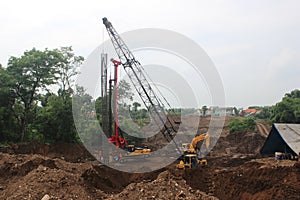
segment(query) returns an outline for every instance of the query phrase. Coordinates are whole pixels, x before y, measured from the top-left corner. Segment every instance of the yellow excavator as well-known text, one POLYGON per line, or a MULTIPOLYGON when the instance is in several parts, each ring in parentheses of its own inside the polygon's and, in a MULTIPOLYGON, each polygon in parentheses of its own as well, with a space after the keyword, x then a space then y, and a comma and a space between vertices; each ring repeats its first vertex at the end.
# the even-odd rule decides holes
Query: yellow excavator
POLYGON ((197 143, 205 140, 206 148, 209 148, 210 144, 210 135, 207 133, 206 133, 194 137, 188 148, 185 147, 187 146, 187 144, 183 144, 183 148, 186 148, 185 150, 184 150, 182 158, 177 166, 176 166, 178 169, 193 168, 207 165, 207 160, 198 158, 198 152, 197 143))

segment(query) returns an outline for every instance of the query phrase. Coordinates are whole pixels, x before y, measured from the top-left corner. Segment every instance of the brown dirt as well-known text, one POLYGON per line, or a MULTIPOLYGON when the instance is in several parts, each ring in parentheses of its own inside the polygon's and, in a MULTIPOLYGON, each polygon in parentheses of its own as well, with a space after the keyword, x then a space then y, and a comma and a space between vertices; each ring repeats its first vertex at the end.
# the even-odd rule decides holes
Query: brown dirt
MULTIPOLYGON (((188 170, 177 170, 174 163, 160 170, 143 174, 133 174, 121 172, 102 165, 94 161, 92 157, 80 144, 61 144, 53 146, 43 144, 17 145, 1 149, 4 153, 0 153, 0 199, 40 199, 47 194, 53 199, 218 199, 297 199, 300 195, 300 163, 295 161, 276 161, 272 158, 260 158, 257 154, 265 139, 259 132, 238 132, 230 134, 226 125, 221 136, 211 155, 207 157, 209 165, 207 167, 188 170)), ((209 119, 200 120, 198 132, 208 128, 209 119)))
POLYGON ((158 175, 157 179, 153 181, 143 181, 139 183, 133 183, 129 185, 119 194, 112 197, 115 199, 120 199, 124 200, 131 199, 135 199, 139 196, 139 199, 160 199, 164 200, 175 199, 190 199, 188 200, 197 199, 209 199, 213 200, 218 198, 210 196, 205 193, 198 190, 195 190, 187 184, 185 180, 180 176, 175 176, 168 171, 164 171, 158 175))
POLYGON ((4 149, 2 149, 2 152, 12 153, 19 154, 35 154, 46 155, 51 158, 60 158, 67 161, 74 162, 79 162, 89 160, 95 160, 93 156, 85 149, 83 145, 74 143, 63 143, 52 145, 45 144, 37 142, 32 142, 29 144, 17 144, 7 147, 4 149))
POLYGON ((267 123, 257 122, 256 125, 257 123, 257 127, 258 131, 262 136, 267 137, 271 129, 271 125, 267 123))

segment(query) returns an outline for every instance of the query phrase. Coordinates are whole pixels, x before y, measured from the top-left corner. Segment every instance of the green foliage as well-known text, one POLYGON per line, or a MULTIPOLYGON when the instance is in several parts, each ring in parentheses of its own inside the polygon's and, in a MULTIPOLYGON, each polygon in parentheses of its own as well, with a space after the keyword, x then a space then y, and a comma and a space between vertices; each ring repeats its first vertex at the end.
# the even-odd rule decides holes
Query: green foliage
POLYGON ((0 66, 0 141, 4 141, 5 142, 9 141, 16 142, 18 139, 17 128, 16 128, 18 125, 16 120, 15 119, 12 111, 10 105, 13 100, 13 99, 10 94, 10 90, 6 83, 8 83, 10 79, 8 74, 7 71, 0 66))
POLYGON ((173 108, 171 109, 167 109, 167 112, 172 115, 181 115, 181 110, 183 109, 177 108, 173 108))
POLYGON ((32 109, 39 99, 42 90, 47 90, 47 87, 55 83, 57 79, 58 67, 63 61, 63 56, 58 52, 54 50, 50 50, 46 49, 44 51, 40 51, 33 48, 32 50, 24 52, 24 53, 20 58, 15 57, 11 57, 8 62, 7 71, 10 77, 10 81, 8 86, 10 87, 14 100, 11 107, 18 122, 19 126, 20 139, 22 143, 25 136, 26 127, 30 122, 30 116, 33 111, 32 109))
POLYGON ((205 106, 201 106, 203 107, 201 108, 204 116, 206 116, 206 113, 208 109, 206 105, 203 105, 205 106))
POLYGON ((5 70, 0 66, 0 142, 13 142, 35 140, 50 142, 55 142, 62 141, 71 142, 77 139, 72 113, 72 96, 73 94, 72 85, 74 77, 77 73, 77 67, 83 62, 83 57, 75 56, 71 47, 61 47, 63 48, 51 50, 47 49, 41 51, 34 48, 30 51, 26 51, 19 57, 11 57, 8 62, 8 66, 5 70), (56 84, 59 88, 57 95, 50 91, 50 85, 56 84))
POLYGON ((72 112, 72 101, 71 97, 63 98, 54 94, 48 97, 48 101, 45 107, 41 108, 38 114, 37 119, 38 125, 38 132, 42 134, 46 141, 47 142, 56 142, 60 141, 69 142, 76 142, 76 130, 74 124, 72 112))
POLYGON ((245 118, 241 120, 237 118, 233 118, 230 122, 229 125, 230 133, 232 133, 236 131, 254 131, 256 126, 256 124, 253 118, 245 118))
POLYGON ((256 120, 257 119, 262 119, 269 120, 271 116, 272 110, 273 112, 273 107, 271 106, 265 106, 260 108, 262 111, 254 116, 256 120))
POLYGON ((136 102, 135 101, 132 105, 132 109, 130 111, 131 118, 140 126, 145 126, 150 120, 150 115, 148 111, 146 110, 148 109, 142 108, 143 109, 138 109, 141 105, 140 103, 136 102))
POLYGON ((126 105, 127 103, 127 101, 132 101, 133 99, 134 94, 131 89, 130 84, 124 80, 121 80, 118 84, 118 103, 121 104, 126 105))
POLYGON ((277 103, 273 108, 272 111, 271 118, 273 122, 282 123, 300 123, 300 90, 296 90, 298 89, 294 90, 290 93, 285 94, 281 102, 277 103))
POLYGON ((61 47, 60 49, 54 49, 62 55, 63 59, 62 63, 58 66, 58 79, 60 86, 60 88, 58 92, 59 95, 65 97, 71 96, 73 93, 72 86, 73 88, 74 78, 72 78, 78 74, 77 68, 81 65, 84 60, 85 59, 81 56, 76 56, 73 51, 72 47, 61 47))

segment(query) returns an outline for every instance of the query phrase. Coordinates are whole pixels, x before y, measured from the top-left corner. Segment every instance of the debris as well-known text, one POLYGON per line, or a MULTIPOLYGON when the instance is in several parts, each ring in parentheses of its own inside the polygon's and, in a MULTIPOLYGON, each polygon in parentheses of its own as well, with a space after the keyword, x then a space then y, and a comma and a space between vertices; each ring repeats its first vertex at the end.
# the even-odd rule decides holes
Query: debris
POLYGON ((50 197, 47 193, 46 196, 45 194, 41 200, 50 200, 50 197))

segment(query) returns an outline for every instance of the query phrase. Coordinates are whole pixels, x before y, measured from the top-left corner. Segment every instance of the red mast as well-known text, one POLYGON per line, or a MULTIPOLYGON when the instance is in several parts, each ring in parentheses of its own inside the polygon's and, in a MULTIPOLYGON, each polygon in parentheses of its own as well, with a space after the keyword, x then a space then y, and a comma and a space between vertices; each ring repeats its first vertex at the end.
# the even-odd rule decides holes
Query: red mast
POLYGON ((109 139, 110 142, 115 144, 118 147, 124 148, 127 143, 125 139, 119 136, 119 129, 118 112, 118 89, 117 85, 118 81, 118 66, 121 65, 121 62, 113 59, 111 59, 111 61, 114 65, 114 79, 110 79, 110 81, 114 81, 114 97, 115 95, 114 102, 114 114, 115 112, 114 121, 114 135, 112 135, 109 139))

